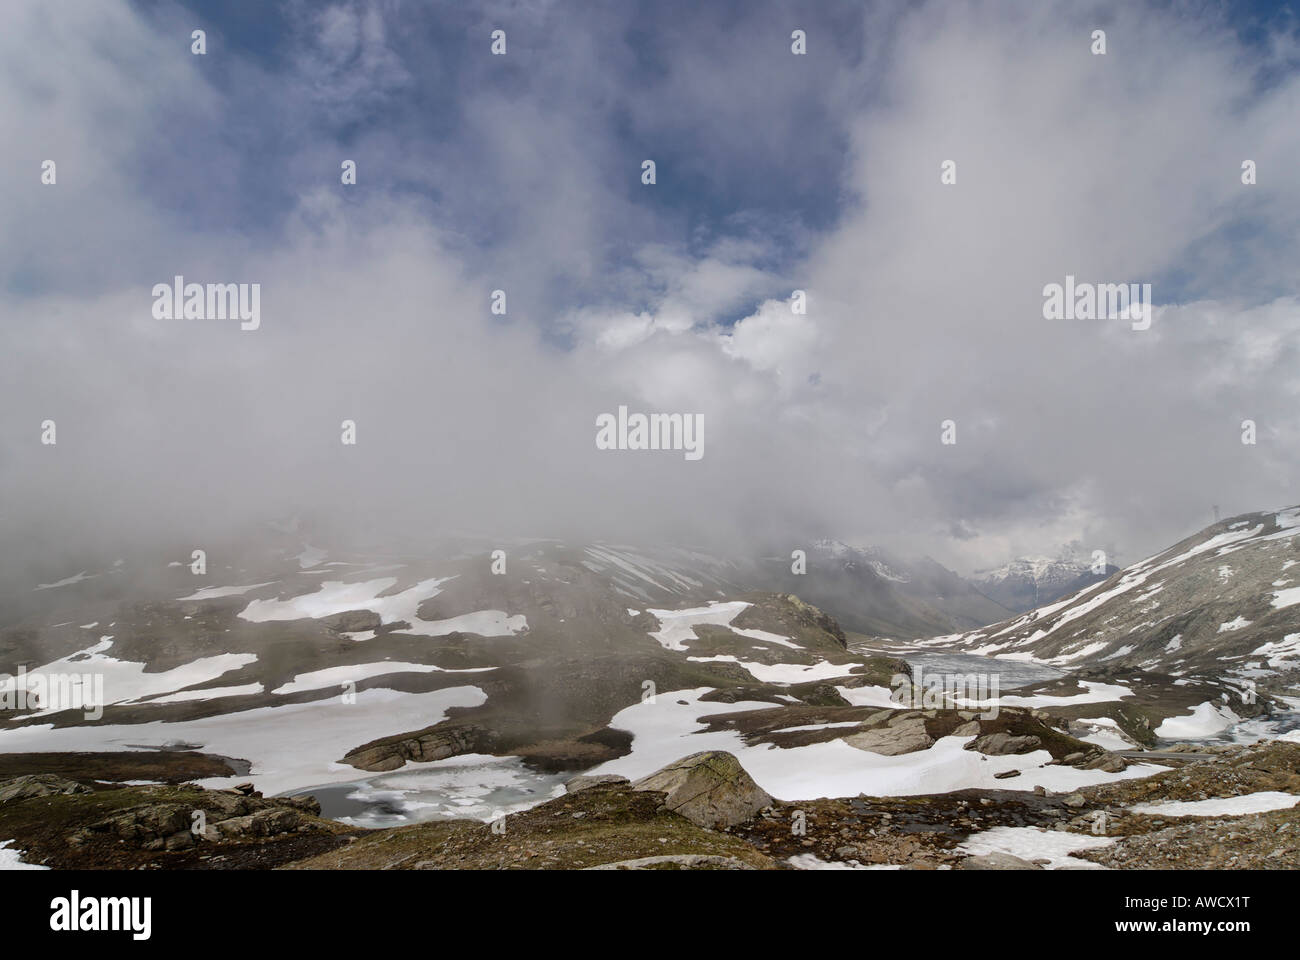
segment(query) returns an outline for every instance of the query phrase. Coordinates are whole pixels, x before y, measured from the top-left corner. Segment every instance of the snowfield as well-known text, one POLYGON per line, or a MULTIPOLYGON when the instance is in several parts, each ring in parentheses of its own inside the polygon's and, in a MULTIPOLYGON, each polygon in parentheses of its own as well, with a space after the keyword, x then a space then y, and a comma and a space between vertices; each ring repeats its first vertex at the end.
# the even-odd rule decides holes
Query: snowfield
POLYGON ((0 871, 7 870, 49 870, 49 867, 21 862, 20 858, 22 851, 10 848, 11 841, 0 841, 0 871))
POLYGON ((436 621, 423 620, 418 615, 419 605, 440 593, 440 585, 454 578, 448 577, 424 580, 401 592, 385 596, 385 592, 398 583, 394 576, 358 582, 324 581, 316 591, 284 600, 253 600, 238 616, 251 622, 288 621, 303 619, 319 619, 354 610, 368 610, 378 615, 385 624, 405 621, 411 625, 401 632, 425 636, 443 636, 457 631, 487 636, 506 636, 518 634, 528 628, 523 615, 511 616, 499 610, 484 610, 436 621))
POLYGON ((1062 831, 1047 830, 1036 827, 1013 827, 999 826, 973 835, 958 847, 960 851, 973 855, 1004 853, 1029 861, 1048 859, 1047 869, 1070 867, 1090 869, 1104 869, 1099 864, 1069 856, 1074 852, 1113 845, 1116 841, 1109 837, 1084 835, 1062 831))
MULTIPOLYGON (((104 705, 140 700, 176 691, 213 680, 257 661, 256 654, 224 654, 196 659, 190 663, 162 672, 146 673, 147 664, 114 659, 105 652, 112 647, 112 637, 105 637, 93 646, 30 671, 27 675, 40 674, 102 675, 104 705)), ((15 690, 17 677, 8 677, 0 685, 0 691, 15 690)), ((49 712, 48 706, 38 713, 49 712)))
POLYGON ((1229 707, 1207 700, 1194 708, 1190 716, 1184 717, 1173 717, 1165 720, 1153 731, 1156 736, 1165 739, 1203 739, 1216 736, 1242 721, 1229 707))
POLYGON ((1290 808, 1300 803, 1300 796, 1273 791, 1267 791, 1226 798, 1215 798, 1198 801, 1178 801, 1134 806, 1130 808, 1131 812, 1148 815, 1173 817, 1242 816, 1290 808))
POLYGON ((767 744, 748 746, 736 731, 705 732, 699 717, 772 707, 762 702, 712 703, 699 701, 710 687, 661 695, 652 703, 639 703, 617 713, 610 725, 634 733, 631 753, 588 770, 588 774, 615 773, 634 779, 653 772, 683 756, 708 749, 732 752, 757 783, 775 797, 789 801, 859 795, 907 796, 975 788, 1031 791, 1036 784, 1055 791, 1070 791, 1086 785, 1147 776, 1166 769, 1152 764, 1135 764, 1118 774, 1060 766, 1045 766, 1052 758, 1045 749, 1022 755, 989 757, 962 748, 972 737, 944 737, 927 750, 890 757, 859 750, 839 740, 786 749, 767 744), (1011 770, 1023 770, 1021 777, 999 781, 994 774, 1011 770))
POLYGON ((261 708, 173 723, 108 724, 55 728, 47 723, 0 730, 0 752, 109 751, 159 747, 178 740, 198 744, 203 752, 251 760, 252 768, 248 775, 204 780, 203 785, 221 789, 252 778, 266 794, 292 792, 308 786, 357 780, 358 769, 336 762, 352 748, 397 732, 421 729, 442 721, 450 707, 474 707, 486 702, 486 694, 477 687, 463 686, 422 693, 407 693, 381 688, 359 691, 351 704, 337 696, 309 702, 261 708))

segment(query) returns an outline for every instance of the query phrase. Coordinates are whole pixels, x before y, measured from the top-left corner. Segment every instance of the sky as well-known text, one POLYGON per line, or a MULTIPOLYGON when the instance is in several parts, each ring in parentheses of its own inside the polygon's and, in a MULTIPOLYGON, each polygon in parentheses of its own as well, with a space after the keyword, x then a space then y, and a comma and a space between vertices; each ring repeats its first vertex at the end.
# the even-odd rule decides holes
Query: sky
POLYGON ((295 512, 359 539, 451 533, 685 543, 717 549, 806 544, 821 536, 931 556, 964 573, 1072 544, 1126 565, 1226 516, 1299 502, 1300 26, 1290 3, 658 3, 160 2, 11 0, 0 6, 0 532, 5 564, 60 569, 91 553, 208 537, 295 512), (704 455, 596 448, 596 418, 618 410, 703 416, 704 455), (1136 331, 1127 316, 1046 320, 1043 289, 1070 276, 1091 283, 1151 283, 1151 328, 1136 331), (260 323, 155 317, 153 288, 179 274, 191 282, 260 284, 260 323), (505 55, 491 53, 493 30, 505 30, 505 55), (356 444, 341 443, 342 421, 356 423, 356 444), (493 290, 506 291, 505 315, 492 313, 493 290))

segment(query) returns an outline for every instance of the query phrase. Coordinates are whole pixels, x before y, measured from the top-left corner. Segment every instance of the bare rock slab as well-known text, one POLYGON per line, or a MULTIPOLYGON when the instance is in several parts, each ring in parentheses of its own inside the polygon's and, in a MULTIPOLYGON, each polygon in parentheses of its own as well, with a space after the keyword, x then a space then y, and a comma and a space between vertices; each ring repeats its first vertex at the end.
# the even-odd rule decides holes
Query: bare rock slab
POLYGON ((893 756, 927 749, 935 743, 926 730, 924 720, 918 716, 884 727, 853 734, 842 738, 845 743, 858 749, 887 756, 893 756))
POLYGON ((981 736, 965 745, 963 749, 972 750, 989 756, 997 756, 1027 753, 1041 748, 1042 741, 1039 737, 1031 735, 1017 736, 1002 732, 998 732, 981 736))

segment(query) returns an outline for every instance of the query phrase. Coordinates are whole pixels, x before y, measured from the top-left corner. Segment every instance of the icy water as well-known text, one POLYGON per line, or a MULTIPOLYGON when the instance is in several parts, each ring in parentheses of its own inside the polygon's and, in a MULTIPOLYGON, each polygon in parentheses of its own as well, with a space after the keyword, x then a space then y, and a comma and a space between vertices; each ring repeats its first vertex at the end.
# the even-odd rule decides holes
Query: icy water
POLYGON ((1215 736, 1183 742, 1215 744, 1252 744, 1261 739, 1276 739, 1285 734, 1300 730, 1300 712, 1288 712, 1275 715, 1271 717, 1246 720, 1215 736))
POLYGON ((496 817, 530 808, 564 792, 563 783, 574 776, 574 772, 547 774, 529 769, 519 758, 466 755, 377 775, 345 784, 334 784, 294 791, 313 795, 321 804, 323 816, 353 825, 370 828, 394 826, 432 820, 472 818, 487 821, 496 817))
POLYGON ((1046 665, 957 653, 908 653, 901 656, 912 668, 930 674, 983 674, 998 675, 999 690, 1004 691, 1064 676, 1064 671, 1046 665))

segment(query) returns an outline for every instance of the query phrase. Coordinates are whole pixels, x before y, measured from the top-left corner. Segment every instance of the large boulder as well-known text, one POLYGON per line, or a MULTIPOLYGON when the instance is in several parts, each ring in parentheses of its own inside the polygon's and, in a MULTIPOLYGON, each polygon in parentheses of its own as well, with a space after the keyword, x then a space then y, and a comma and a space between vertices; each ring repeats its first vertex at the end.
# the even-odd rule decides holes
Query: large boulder
POLYGON ((842 738, 845 743, 860 750, 891 756, 928 749, 935 741, 927 733, 924 720, 919 717, 913 717, 897 722, 891 721, 890 725, 849 735, 842 738))
POLYGON ((1098 770, 1109 773, 1118 773, 1127 769, 1128 764, 1123 757, 1115 753, 1108 752, 1079 765, 1079 769, 1092 770, 1098 770))
POLYGON ((707 751, 686 757, 632 783, 632 789, 640 791, 657 791, 665 794, 664 806, 700 826, 710 828, 733 826, 751 819, 756 813, 773 804, 773 799, 755 783, 733 754, 721 751, 707 751))
POLYGON ((1041 747, 1042 739, 1032 735, 1017 736, 1002 732, 997 732, 978 737, 965 745, 964 749, 971 750, 990 756, 996 756, 1028 753, 1041 747))
POLYGON ((468 753, 492 753, 494 745, 492 732, 483 726, 468 723, 441 725, 410 736, 386 738, 365 744, 350 751, 342 758, 342 762, 362 770, 374 772, 385 772, 401 768, 407 762, 430 762, 468 753))
POLYGON ((271 807, 259 810, 249 815, 223 820, 211 825, 220 839, 251 837, 268 837, 296 830, 303 822, 300 814, 295 810, 276 807, 271 807))
POLYGON ((369 610, 351 610, 321 618, 320 622, 328 629, 342 633, 360 632, 377 630, 382 624, 382 620, 379 614, 369 610))

